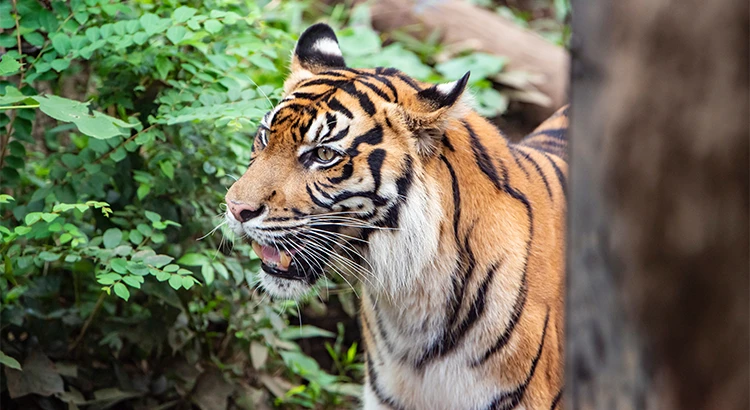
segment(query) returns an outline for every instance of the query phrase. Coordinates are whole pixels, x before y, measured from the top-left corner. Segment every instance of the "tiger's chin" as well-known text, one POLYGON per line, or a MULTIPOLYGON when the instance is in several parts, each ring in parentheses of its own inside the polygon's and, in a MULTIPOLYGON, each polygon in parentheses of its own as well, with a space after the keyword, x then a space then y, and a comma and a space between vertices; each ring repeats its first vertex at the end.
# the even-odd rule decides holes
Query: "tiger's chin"
POLYGON ((324 273, 313 266, 304 266, 299 256, 305 251, 300 248, 280 249, 276 246, 268 246, 252 241, 252 247, 261 260, 260 287, 274 298, 299 300, 305 296, 324 273))

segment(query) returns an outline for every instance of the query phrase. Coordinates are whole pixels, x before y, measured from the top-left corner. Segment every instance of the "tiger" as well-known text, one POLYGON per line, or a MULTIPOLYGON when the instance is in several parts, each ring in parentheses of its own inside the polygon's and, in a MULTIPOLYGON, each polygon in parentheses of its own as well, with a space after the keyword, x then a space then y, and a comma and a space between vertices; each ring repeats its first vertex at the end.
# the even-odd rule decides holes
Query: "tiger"
POLYGON ((261 261, 258 285, 274 298, 299 299, 312 290, 319 279, 334 271, 361 281, 360 323, 364 348, 364 376, 363 409, 560 409, 563 387, 565 230, 568 108, 562 108, 523 140, 513 144, 490 122, 471 109, 470 92, 466 91, 470 73, 455 81, 439 84, 425 84, 394 68, 347 68, 334 30, 323 22, 311 26, 300 35, 292 53, 290 69, 279 103, 260 119, 246 172, 226 192, 226 220, 232 231, 249 241, 261 261))

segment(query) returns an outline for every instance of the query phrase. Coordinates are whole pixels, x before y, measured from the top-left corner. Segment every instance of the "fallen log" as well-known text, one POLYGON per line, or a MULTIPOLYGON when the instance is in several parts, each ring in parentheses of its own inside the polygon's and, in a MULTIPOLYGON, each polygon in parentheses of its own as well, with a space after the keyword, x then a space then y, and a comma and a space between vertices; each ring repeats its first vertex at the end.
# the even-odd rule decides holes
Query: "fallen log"
POLYGON ((534 84, 540 92, 549 97, 549 102, 544 106, 531 109, 534 120, 541 121, 567 102, 567 88, 569 81, 569 54, 565 49, 553 44, 531 31, 522 28, 502 16, 459 0, 428 1, 424 0, 411 1, 407 0, 377 0, 372 5, 371 13, 374 27, 383 33, 397 29, 410 28, 409 33, 422 37, 426 37, 437 30, 441 34, 443 43, 447 45, 468 45, 479 51, 508 57, 508 70, 528 72, 538 79, 534 84))

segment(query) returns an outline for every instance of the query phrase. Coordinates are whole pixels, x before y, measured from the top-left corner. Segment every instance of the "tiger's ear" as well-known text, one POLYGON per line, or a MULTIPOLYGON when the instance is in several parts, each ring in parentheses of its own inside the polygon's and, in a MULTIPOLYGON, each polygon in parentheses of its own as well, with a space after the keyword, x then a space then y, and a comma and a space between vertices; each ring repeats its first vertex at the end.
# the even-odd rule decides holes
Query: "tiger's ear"
POLYGON ((417 149, 421 155, 431 155, 440 141, 451 119, 463 116, 468 109, 468 105, 462 99, 470 75, 468 71, 461 79, 452 82, 434 85, 417 93, 418 108, 406 111, 408 126, 417 138, 417 149))
POLYGON ((297 42, 292 55, 291 68, 291 73, 284 85, 285 93, 289 93, 297 83, 316 74, 327 70, 345 68, 346 65, 336 37, 332 28, 326 24, 322 23, 318 23, 309 27, 302 33, 297 42))

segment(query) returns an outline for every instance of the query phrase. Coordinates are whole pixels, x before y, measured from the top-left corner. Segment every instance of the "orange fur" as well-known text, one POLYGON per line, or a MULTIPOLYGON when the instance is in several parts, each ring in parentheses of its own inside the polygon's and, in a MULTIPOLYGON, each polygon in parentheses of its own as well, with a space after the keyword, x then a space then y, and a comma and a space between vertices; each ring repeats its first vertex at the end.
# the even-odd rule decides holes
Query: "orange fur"
MULTIPOLYGON (((274 243, 260 231, 271 226, 305 233, 303 224, 317 214, 347 215, 349 223, 335 227, 336 234, 362 239, 349 243, 340 236, 329 236, 337 254, 366 269, 358 270, 333 256, 328 268, 363 278, 362 335, 366 346, 368 373, 364 408, 422 409, 485 408, 560 409, 563 382, 566 142, 567 114, 563 109, 518 145, 509 143, 496 128, 457 99, 418 91, 431 88, 394 70, 310 66, 295 56, 286 89, 287 97, 271 115, 267 147, 257 144, 249 170, 229 190, 226 200, 268 210, 261 221, 239 222, 239 230, 255 240, 274 243), (340 112, 343 105, 352 117, 339 116, 336 123, 348 133, 337 142, 345 158, 328 168, 305 165, 306 129, 327 113, 340 112), (326 198, 350 192, 360 193, 339 203, 326 198), (360 142, 375 129, 380 129, 379 137, 360 142), (356 212, 373 207, 366 217, 356 212), (392 210, 386 216, 377 213, 385 209, 392 210)), ((283 280, 269 277, 269 291, 286 297, 283 280)), ((460 94, 461 83, 452 88, 460 94)))

